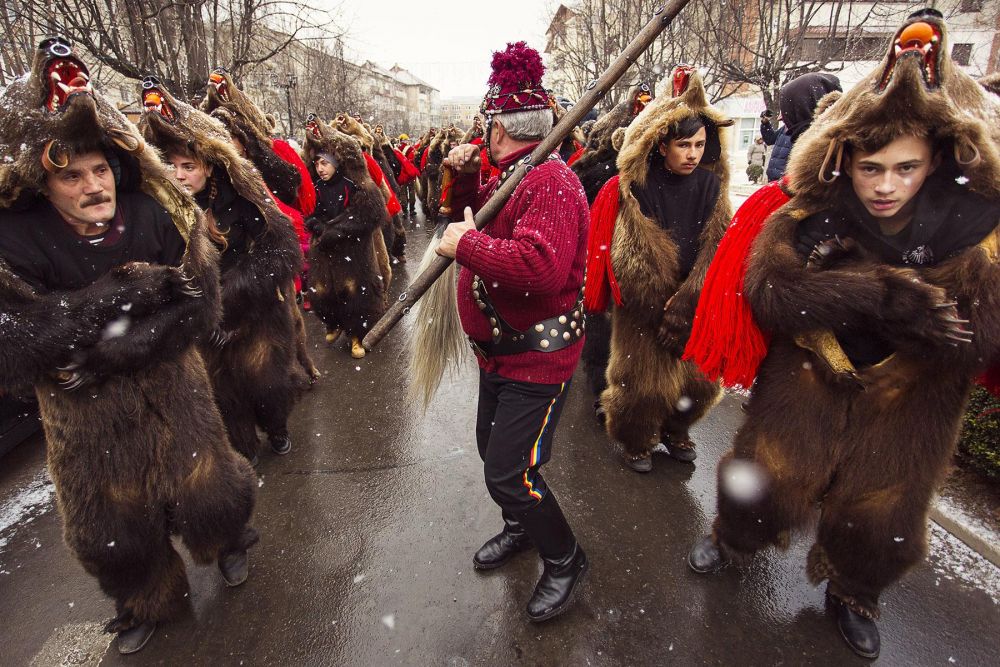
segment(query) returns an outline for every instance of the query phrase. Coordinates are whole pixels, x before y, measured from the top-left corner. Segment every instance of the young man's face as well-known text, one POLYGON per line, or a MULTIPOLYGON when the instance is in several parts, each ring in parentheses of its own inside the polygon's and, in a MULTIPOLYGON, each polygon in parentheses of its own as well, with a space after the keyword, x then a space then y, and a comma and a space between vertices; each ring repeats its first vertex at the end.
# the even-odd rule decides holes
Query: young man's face
POLYGON ((908 205, 915 204, 914 199, 926 180, 937 167, 939 161, 932 153, 932 144, 928 138, 912 136, 898 138, 872 154, 855 149, 848 168, 854 191, 870 215, 880 219, 890 219, 908 210, 908 205))
POLYGON ((205 187, 213 169, 194 157, 178 154, 170 154, 166 161, 173 167, 175 176, 182 186, 192 195, 200 193, 205 187))
POLYGON ((317 174, 322 180, 327 181, 335 174, 336 170, 335 166, 325 158, 319 157, 315 161, 315 167, 317 174))
POLYGON ((659 152, 664 158, 664 166, 670 171, 679 175, 690 175, 698 166, 704 154, 707 138, 706 130, 703 126, 691 137, 680 139, 672 139, 668 142, 662 142, 659 147, 659 152))
POLYGON ((101 225, 109 223, 113 219, 116 208, 116 189, 112 169, 103 153, 95 151, 70 158, 68 166, 56 173, 47 174, 45 185, 45 194, 55 209, 69 222, 79 224, 101 225))

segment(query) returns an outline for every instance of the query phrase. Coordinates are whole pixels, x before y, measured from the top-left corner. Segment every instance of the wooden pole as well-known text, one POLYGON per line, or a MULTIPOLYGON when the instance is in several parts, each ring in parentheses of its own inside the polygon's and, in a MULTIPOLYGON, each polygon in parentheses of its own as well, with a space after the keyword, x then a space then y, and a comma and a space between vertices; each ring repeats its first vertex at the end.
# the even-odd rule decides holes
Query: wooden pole
MULTIPOLYGON (((529 156, 521 160, 512 174, 475 215, 476 228, 481 229, 499 213, 521 180, 534 165, 542 163, 562 142, 599 101, 618 81, 688 3, 691 0, 672 0, 656 10, 650 20, 619 56, 598 79, 590 83, 586 93, 565 115, 529 156)), ((362 341, 366 350, 373 349, 445 271, 453 260, 445 257, 439 257, 427 269, 415 278, 362 341)))

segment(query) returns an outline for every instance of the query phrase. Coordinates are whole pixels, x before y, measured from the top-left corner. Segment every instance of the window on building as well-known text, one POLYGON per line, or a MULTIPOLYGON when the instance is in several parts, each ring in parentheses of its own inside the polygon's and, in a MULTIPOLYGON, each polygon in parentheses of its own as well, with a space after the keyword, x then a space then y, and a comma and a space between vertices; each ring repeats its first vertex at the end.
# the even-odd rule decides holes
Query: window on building
POLYGON ((821 46, 823 40, 816 38, 803 38, 802 45, 801 60, 806 61, 813 61, 819 59, 821 46))
POLYGON ((758 126, 759 120, 756 118, 741 118, 739 126, 739 150, 745 152, 749 147, 759 133, 758 126))
POLYGON ((982 10, 983 2, 982 0, 962 0, 959 7, 959 12, 978 12, 982 10))
POLYGON ((972 44, 966 43, 957 43, 953 45, 952 54, 952 58, 956 64, 963 66, 967 66, 970 64, 972 52, 972 44))

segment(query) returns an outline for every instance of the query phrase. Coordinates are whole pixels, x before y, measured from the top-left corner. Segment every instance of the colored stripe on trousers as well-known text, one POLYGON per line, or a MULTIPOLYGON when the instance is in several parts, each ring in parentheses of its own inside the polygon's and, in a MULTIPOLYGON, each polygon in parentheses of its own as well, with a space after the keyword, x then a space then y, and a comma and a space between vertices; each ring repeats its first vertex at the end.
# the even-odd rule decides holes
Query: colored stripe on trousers
POLYGON ((559 394, 553 398, 548 407, 541 428, 532 448, 529 458, 529 467, 524 471, 523 480, 524 485, 528 490, 529 495, 539 501, 542 499, 542 495, 534 489, 533 483, 528 476, 531 468, 538 464, 541 442, 547 428, 549 424, 553 408, 556 402, 561 396, 565 388, 565 383, 561 383, 559 394))

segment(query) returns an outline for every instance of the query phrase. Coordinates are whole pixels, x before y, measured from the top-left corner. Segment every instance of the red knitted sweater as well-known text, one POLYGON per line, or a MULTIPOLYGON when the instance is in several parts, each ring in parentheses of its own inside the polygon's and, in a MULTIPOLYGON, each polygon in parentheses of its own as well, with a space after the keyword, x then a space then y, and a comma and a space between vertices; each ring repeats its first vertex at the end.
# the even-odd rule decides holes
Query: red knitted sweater
MULTIPOLYGON (((491 339, 491 326, 473 299, 471 286, 474 273, 481 277, 498 312, 514 329, 525 330, 535 323, 568 311, 576 301, 584 278, 589 215, 587 199, 578 177, 559 159, 547 161, 532 169, 521 182, 501 211, 482 231, 470 231, 462 236, 457 249, 459 266, 458 305, 464 330, 473 339, 487 341, 491 339)), ((555 352, 529 352, 483 359, 476 355, 481 368, 516 381, 550 384, 567 382, 573 374, 582 350, 582 337, 579 342, 555 352)), ((462 174, 454 181, 453 210, 459 219, 466 205, 478 210, 497 189, 497 176, 479 189, 477 175, 462 174)), ((534 149, 534 144, 506 158, 500 165, 501 171, 534 149)))

